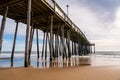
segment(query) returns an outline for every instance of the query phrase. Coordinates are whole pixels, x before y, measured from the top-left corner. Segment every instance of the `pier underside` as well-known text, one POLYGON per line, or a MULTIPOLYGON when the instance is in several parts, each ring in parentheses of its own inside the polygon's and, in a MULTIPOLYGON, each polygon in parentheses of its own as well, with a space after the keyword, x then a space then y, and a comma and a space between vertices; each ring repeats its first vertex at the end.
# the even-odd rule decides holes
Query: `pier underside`
POLYGON ((13 66, 14 51, 15 49, 16 40, 18 23, 21 22, 27 25, 26 33, 25 52, 25 67, 29 66, 30 64, 30 56, 32 47, 32 43, 34 32, 34 30, 36 30, 37 46, 37 51, 38 57, 37 56, 38 61, 40 57, 39 54, 39 48, 38 31, 41 30, 44 32, 43 41, 42 58, 44 54, 45 56, 45 60, 47 57, 46 53, 47 55, 48 45, 46 44, 49 44, 50 56, 50 61, 51 61, 61 55, 63 56, 63 60, 65 58, 70 58, 72 54, 73 55, 82 55, 89 54, 91 51, 91 44, 83 33, 71 20, 64 12, 54 0, 0 0, 0 15, 3 16, 2 23, 1 21, 0 38, 0 50, 1 52, 3 38, 4 30, 5 26, 6 18, 8 18, 12 19, 16 21, 16 28, 14 36, 12 52, 11 57, 11 61, 12 65, 10 66, 13 66))

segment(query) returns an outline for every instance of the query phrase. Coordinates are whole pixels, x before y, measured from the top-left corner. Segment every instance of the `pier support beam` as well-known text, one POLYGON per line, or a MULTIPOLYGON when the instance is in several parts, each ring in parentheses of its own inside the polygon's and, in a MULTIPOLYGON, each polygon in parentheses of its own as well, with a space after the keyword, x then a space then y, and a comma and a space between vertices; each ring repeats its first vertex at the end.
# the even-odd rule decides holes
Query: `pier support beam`
POLYGON ((43 60, 44 51, 44 47, 45 41, 44 43, 45 39, 45 32, 42 33, 44 33, 43 38, 43 42, 42 51, 42 55, 41 56, 43 60))
POLYGON ((72 55, 74 55, 74 45, 73 47, 74 43, 72 40, 72 55))
POLYGON ((28 9, 27 14, 27 23, 26 36, 25 49, 25 57, 24 66, 27 67, 30 65, 29 58, 29 48, 30 44, 29 46, 30 34, 30 29, 31 15, 31 0, 28 0, 28 7, 27 11, 28 9))
POLYGON ((3 36, 5 27, 6 19, 8 11, 8 6, 6 6, 5 13, 4 12, 1 24, 0 35, 0 54, 1 52, 2 46, 3 36))
POLYGON ((58 31, 57 32, 55 36, 55 57, 59 58, 58 57, 58 54, 59 44, 58 31))
POLYGON ((48 36, 48 30, 46 33, 46 38, 45 49, 45 60, 47 60, 47 48, 48 36))
POLYGON ((68 58, 72 57, 71 56, 71 52, 70 43, 70 30, 68 30, 67 33, 67 37, 68 37, 67 41, 68 51, 68 58))
POLYGON ((39 42, 38 33, 38 29, 36 29, 36 36, 37 48, 37 60, 39 60, 39 42))
POLYGON ((95 52, 95 43, 94 45, 94 54, 95 52))
POLYGON ((31 53, 32 49, 32 45, 34 34, 34 30, 36 29, 33 28, 34 24, 32 22, 32 25, 30 33, 30 37, 29 46, 30 44, 29 49, 29 63, 30 61, 31 53))
POLYGON ((55 58, 55 53, 54 42, 54 37, 55 35, 53 33, 52 38, 52 50, 53 48, 52 52, 53 50, 52 57, 54 60, 55 58))
POLYGON ((52 43, 53 45, 53 15, 51 15, 50 18, 50 63, 52 60, 53 48, 52 43))
POLYGON ((62 50, 61 48, 62 51, 61 51, 63 59, 66 57, 67 59, 66 49, 65 44, 64 40, 65 42, 64 35, 64 25, 62 25, 61 28, 61 38, 62 48, 61 46, 62 50))
POLYGON ((16 39, 18 30, 18 22, 16 22, 16 27, 14 36, 14 40, 12 49, 11 58, 11 67, 13 67, 13 61, 15 48, 16 43, 16 39))

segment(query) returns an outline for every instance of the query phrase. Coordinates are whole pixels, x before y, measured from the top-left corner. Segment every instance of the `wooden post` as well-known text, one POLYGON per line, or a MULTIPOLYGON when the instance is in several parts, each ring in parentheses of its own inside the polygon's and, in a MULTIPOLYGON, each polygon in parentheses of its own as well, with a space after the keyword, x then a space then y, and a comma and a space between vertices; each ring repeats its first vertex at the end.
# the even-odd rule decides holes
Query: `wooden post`
POLYGON ((67 33, 68 41, 67 39, 68 51, 68 56, 70 59, 71 55, 70 44, 70 30, 68 30, 67 33))
POLYGON ((52 46, 53 38, 52 40, 53 32, 53 16, 54 15, 50 16, 50 63, 52 60, 52 55, 53 51, 52 46))
POLYGON ((18 29, 18 22, 16 22, 16 27, 14 35, 14 40, 12 49, 11 58, 11 67, 13 67, 13 61, 15 48, 16 42, 17 33, 18 29))
POLYGON ((0 35, 0 54, 1 52, 2 46, 3 36, 5 27, 6 19, 8 11, 8 6, 6 6, 5 13, 4 12, 1 24, 0 35))
POLYGON ((74 55, 74 46, 73 48, 74 42, 72 40, 72 55, 74 55))
POLYGON ((57 33, 55 36, 55 55, 58 59, 58 49, 59 43, 58 34, 58 30, 57 33))
POLYGON ((52 57, 55 59, 55 54, 54 43, 54 33, 52 36, 52 46, 53 52, 52 55, 53 53, 52 57))
POLYGON ((48 35, 48 30, 46 33, 46 41, 45 45, 46 43, 45 48, 45 60, 47 60, 47 47, 48 35))
POLYGON ((80 57, 80 39, 78 35, 78 54, 80 57))
POLYGON ((24 66, 27 67, 30 65, 29 58, 28 60, 29 56, 29 45, 30 33, 30 29, 31 15, 31 0, 28 0, 28 7, 27 11, 28 9, 27 14, 27 26, 26 33, 26 37, 25 50, 25 57, 24 66))
POLYGON ((33 23, 31 28, 30 35, 30 41, 29 45, 30 43, 29 50, 29 61, 30 63, 30 58, 32 49, 32 45, 34 34, 34 30, 36 29, 33 29, 33 23))
POLYGON ((61 28, 61 35, 62 33, 61 39, 62 45, 62 49, 61 50, 63 51, 61 51, 63 55, 63 60, 65 56, 66 55, 64 42, 64 24, 61 28))
POLYGON ((74 53, 76 56, 76 43, 74 41, 74 53))
POLYGON ((36 29, 36 36, 37 48, 37 60, 39 60, 39 42, 38 33, 38 29, 36 29))
POLYGON ((95 52, 95 43, 94 45, 94 54, 95 52))
POLYGON ((45 39, 45 32, 42 33, 44 33, 43 38, 43 42, 42 51, 42 55, 41 56, 43 60, 44 49, 44 45, 45 41, 44 43, 45 39))

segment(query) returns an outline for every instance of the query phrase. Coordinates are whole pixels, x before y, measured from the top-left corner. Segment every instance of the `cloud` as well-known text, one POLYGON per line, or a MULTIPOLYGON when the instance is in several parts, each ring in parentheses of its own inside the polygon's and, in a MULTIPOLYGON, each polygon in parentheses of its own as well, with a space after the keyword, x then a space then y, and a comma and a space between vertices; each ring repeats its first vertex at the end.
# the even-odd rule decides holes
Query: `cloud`
POLYGON ((68 3, 70 5, 69 10, 69 16, 76 25, 84 32, 87 37, 91 42, 96 44, 96 49, 99 50, 119 50, 120 46, 120 41, 119 43, 120 37, 119 38, 120 32, 120 14, 120 8, 118 8, 118 6, 120 2, 119 0, 88 0, 78 0, 70 2, 69 0, 66 0, 64 4, 63 5, 62 1, 58 1, 59 5, 63 7, 64 11, 66 11, 65 5, 68 3))
POLYGON ((115 39, 111 40, 113 39, 108 40, 110 39, 104 39, 100 40, 93 40, 96 44, 97 42, 96 47, 96 51, 119 51, 120 49, 120 41, 115 39))

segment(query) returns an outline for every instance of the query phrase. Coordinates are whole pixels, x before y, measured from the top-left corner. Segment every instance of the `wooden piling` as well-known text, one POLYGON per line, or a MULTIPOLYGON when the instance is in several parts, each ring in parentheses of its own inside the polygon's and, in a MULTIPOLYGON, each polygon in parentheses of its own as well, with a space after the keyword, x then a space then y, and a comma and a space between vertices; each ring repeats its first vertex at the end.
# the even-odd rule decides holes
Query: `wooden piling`
POLYGON ((72 55, 74 55, 74 42, 72 40, 72 55))
POLYGON ((13 67, 13 61, 15 48, 16 43, 16 39, 18 30, 18 22, 16 22, 16 27, 14 35, 14 39, 13 42, 14 40, 13 44, 11 56, 11 67, 13 67))
POLYGON ((6 19, 8 11, 8 6, 6 6, 5 11, 3 15, 2 22, 1 23, 0 36, 0 54, 1 52, 2 46, 3 36, 5 27, 6 19))
POLYGON ((31 54, 32 48, 32 44, 34 35, 34 31, 35 29, 33 27, 33 23, 31 29, 30 34, 30 38, 29 45, 30 43, 29 50, 29 56, 28 60, 29 58, 29 64, 30 62, 31 54))
POLYGON ((55 57, 59 58, 58 57, 58 51, 59 43, 58 34, 58 30, 55 36, 55 57))
POLYGON ((48 30, 46 33, 46 38, 45 49, 45 60, 47 60, 47 48, 48 36, 48 30))
POLYGON ((52 56, 55 60, 55 53, 54 42, 55 44, 54 39, 54 33, 52 36, 52 50, 53 48, 52 52, 53 50, 52 56))
POLYGON ((68 57, 70 58, 71 57, 71 53, 70 42, 70 30, 68 30, 67 33, 67 37, 68 37, 67 41, 68 51, 68 57))
POLYGON ((38 33, 38 29, 36 29, 36 36, 37 48, 37 60, 39 60, 39 40, 38 33))
POLYGON ((51 15, 50 18, 50 63, 52 60, 52 56, 53 50, 52 45, 53 39, 52 35, 53 37, 53 15, 51 15))
POLYGON ((61 46, 62 50, 61 48, 62 52, 61 50, 62 54, 64 60, 65 56, 67 59, 66 49, 64 41, 65 41, 64 36, 64 25, 62 25, 61 30, 61 38, 62 48, 61 46))
POLYGON ((95 52, 95 43, 94 45, 94 54, 95 52))
POLYGON ((44 43, 45 39, 45 32, 42 33, 44 33, 43 38, 43 42, 42 51, 42 55, 41 56, 43 60, 44 51, 44 47, 45 41, 44 43))
POLYGON ((28 0, 28 4, 27 13, 27 23, 26 36, 25 49, 25 56, 24 67, 28 67, 30 64, 28 57, 29 59, 29 45, 30 33, 30 29, 31 15, 31 0, 28 0))

